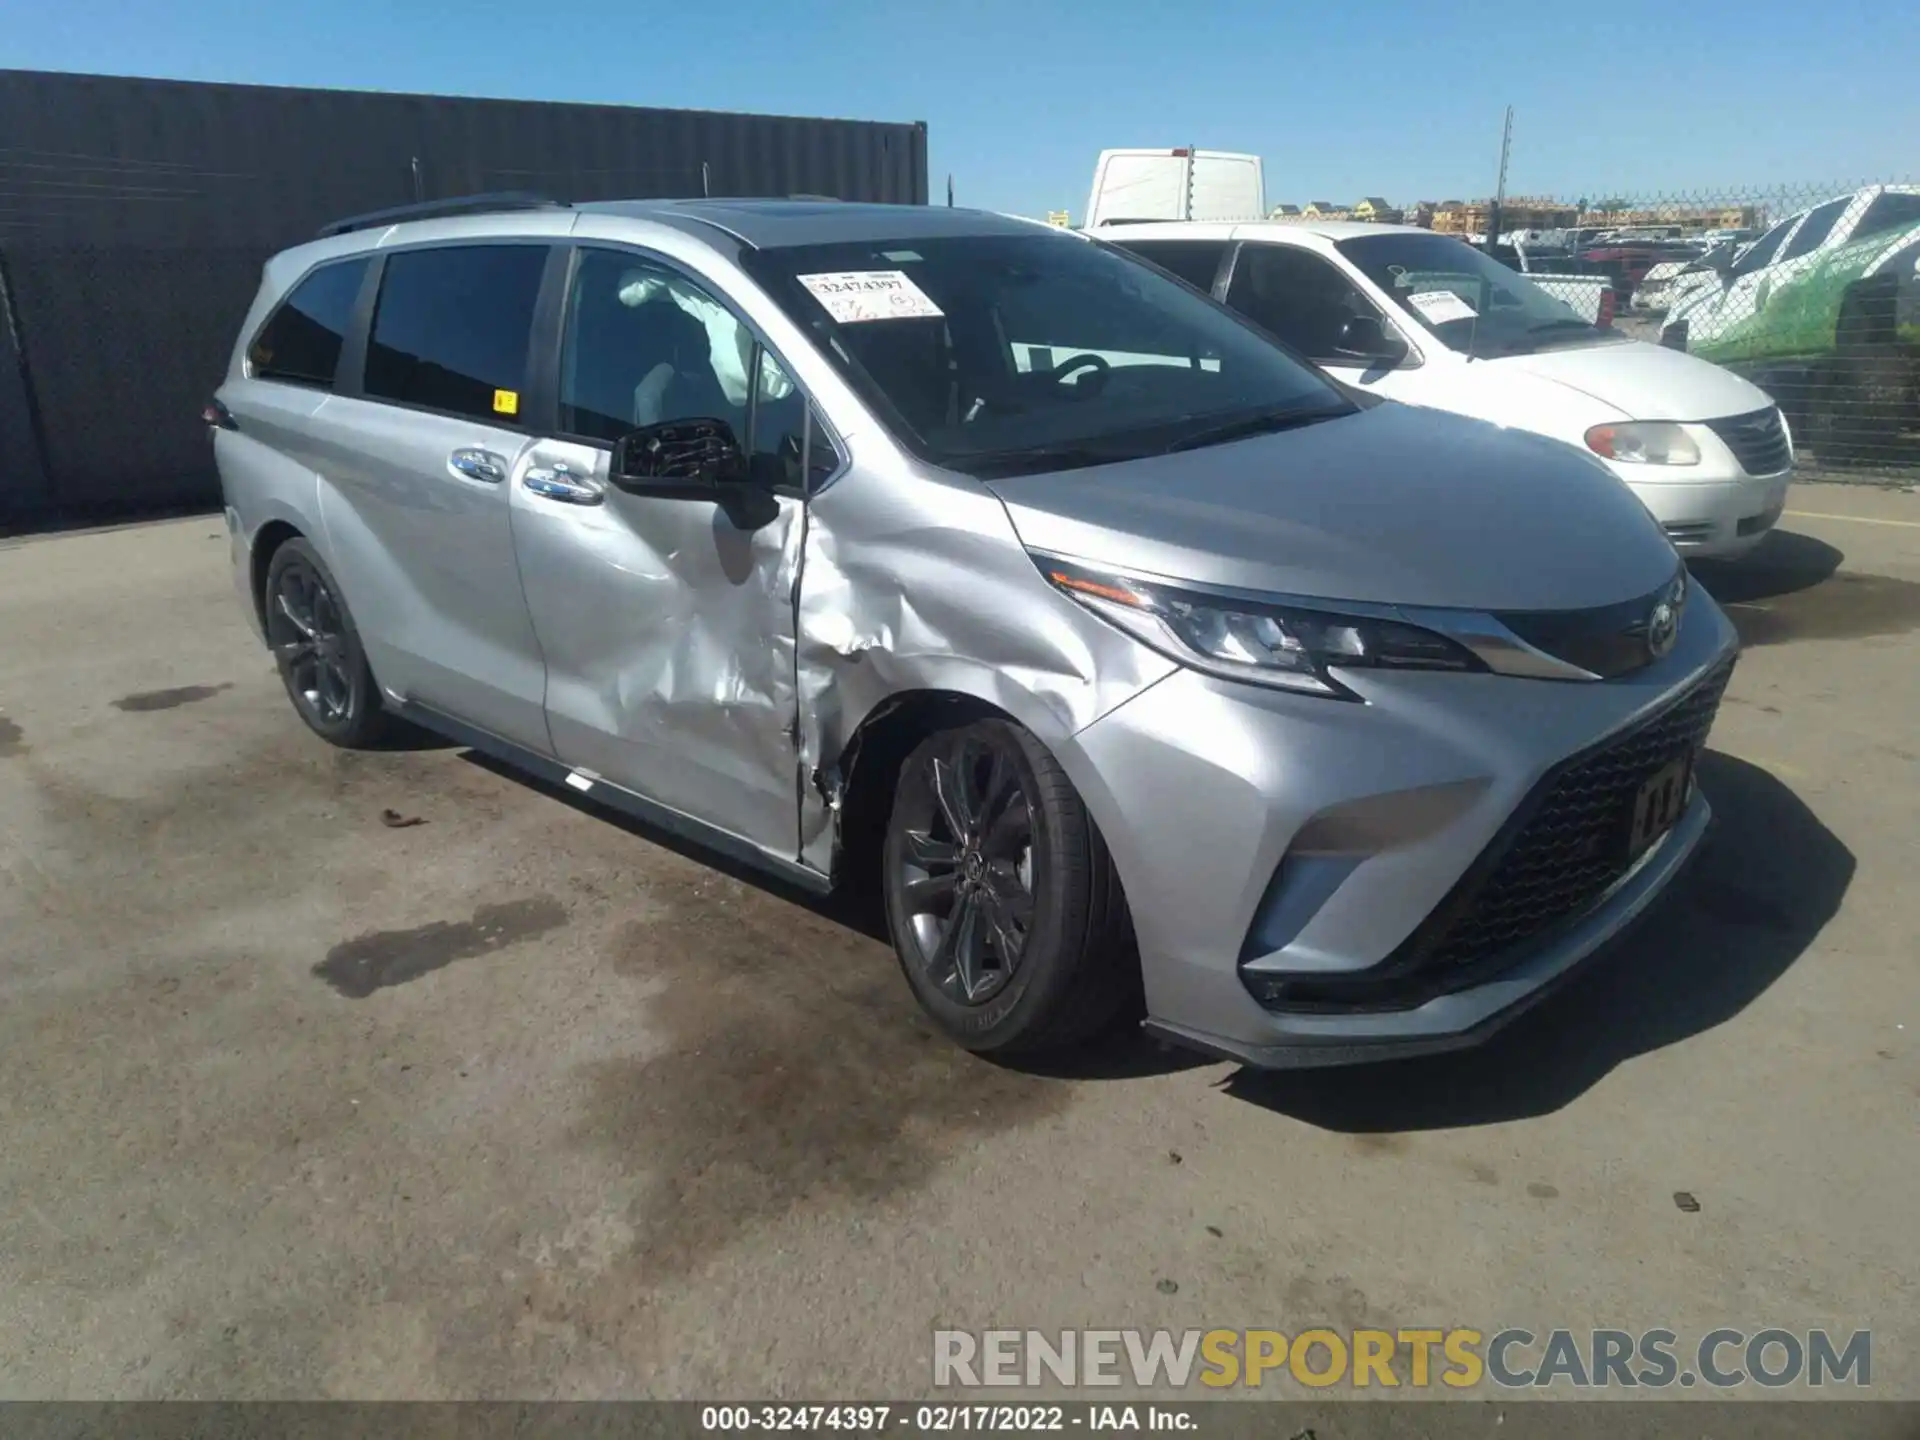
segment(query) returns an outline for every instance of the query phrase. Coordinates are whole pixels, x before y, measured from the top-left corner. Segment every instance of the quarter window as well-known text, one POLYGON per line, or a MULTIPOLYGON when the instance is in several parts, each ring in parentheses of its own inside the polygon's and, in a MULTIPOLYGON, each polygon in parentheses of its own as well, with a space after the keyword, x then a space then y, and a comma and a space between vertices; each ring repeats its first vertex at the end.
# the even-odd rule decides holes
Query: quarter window
POLYGON ((1222 241, 1120 241, 1122 247, 1177 276, 1203 292, 1211 292, 1228 244, 1222 241))
POLYGON ((1756 241, 1751 249, 1737 259, 1730 272, 1734 276, 1744 275, 1758 270, 1772 263, 1777 252, 1796 222, 1790 219, 1776 226, 1756 241))
POLYGON ((258 333, 248 351, 248 362, 254 377, 326 388, 333 386, 346 334, 369 261, 366 257, 322 266, 303 279, 258 333))
POLYGON ((404 251, 387 256, 368 352, 365 389, 369 396, 509 425, 520 423, 527 375, 531 325, 548 247, 531 244, 450 247, 404 251))

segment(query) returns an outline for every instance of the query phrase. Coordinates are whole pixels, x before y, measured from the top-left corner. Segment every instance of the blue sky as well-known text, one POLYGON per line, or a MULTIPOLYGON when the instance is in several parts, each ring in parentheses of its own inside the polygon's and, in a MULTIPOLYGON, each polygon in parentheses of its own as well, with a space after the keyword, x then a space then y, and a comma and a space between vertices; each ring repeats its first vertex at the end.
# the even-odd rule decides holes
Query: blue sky
POLYGON ((1509 193, 1679 192, 1789 183, 1920 177, 1920 6, 1838 0, 1595 0, 1561 4, 1277 3, 1154 4, 1151 0, 952 0, 936 5, 703 0, 697 4, 595 0, 385 0, 193 0, 0 0, 0 61, 10 66, 257 83, 420 91, 929 122, 934 196, 951 171, 960 203, 1031 214, 1084 208, 1095 155, 1102 147, 1193 144, 1262 154, 1271 203, 1381 195, 1397 202, 1483 195, 1492 190, 1503 106, 1517 107, 1509 193))

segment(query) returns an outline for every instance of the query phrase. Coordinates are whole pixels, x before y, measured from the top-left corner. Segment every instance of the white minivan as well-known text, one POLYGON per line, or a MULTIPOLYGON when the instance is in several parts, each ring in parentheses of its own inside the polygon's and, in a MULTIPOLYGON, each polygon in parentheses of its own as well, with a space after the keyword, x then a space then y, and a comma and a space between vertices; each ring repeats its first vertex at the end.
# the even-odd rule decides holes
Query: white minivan
POLYGON ((1781 515, 1794 460, 1791 438, 1778 408, 1765 392, 1716 365, 1591 323, 1534 283, 1455 238, 1418 228, 1361 223, 1217 224, 1139 224, 1101 234, 1246 314, 1294 350, 1355 387, 1412 404, 1442 409, 1559 439, 1599 455, 1648 507, 1678 549, 1689 556, 1731 558, 1755 547, 1781 515))

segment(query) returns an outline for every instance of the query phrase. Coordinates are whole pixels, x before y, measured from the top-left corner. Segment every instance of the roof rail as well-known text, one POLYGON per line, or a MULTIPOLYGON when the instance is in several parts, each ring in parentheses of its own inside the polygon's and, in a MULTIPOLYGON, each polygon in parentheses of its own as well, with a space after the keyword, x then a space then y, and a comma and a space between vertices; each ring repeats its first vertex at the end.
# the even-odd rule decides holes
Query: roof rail
POLYGON ((317 238, 326 238, 365 229, 413 220, 466 215, 535 210, 572 208, 565 202, 526 192, 499 192, 452 197, 397 206, 332 221, 320 228, 317 238))

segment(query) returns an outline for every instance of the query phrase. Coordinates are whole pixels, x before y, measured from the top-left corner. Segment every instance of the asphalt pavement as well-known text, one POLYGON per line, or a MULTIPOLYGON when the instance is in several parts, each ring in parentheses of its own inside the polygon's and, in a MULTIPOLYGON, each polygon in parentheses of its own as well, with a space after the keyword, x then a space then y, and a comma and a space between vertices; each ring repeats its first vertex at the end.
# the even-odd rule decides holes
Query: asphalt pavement
POLYGON ((1262 1076, 1124 1039, 1044 1074, 977 1061, 939 1040, 914 1007, 866 904, 807 902, 447 746, 341 754, 306 733, 240 618, 218 521, 199 519, 0 543, 0 1335, 0 1397, 851 1397, 924 1393, 935 1327, 1459 1326, 1874 1329, 1875 1392, 1920 1396, 1915 1197, 1920 1195, 1920 728, 1920 497, 1836 486, 1797 486, 1781 533, 1742 567, 1699 570, 1748 641, 1700 774, 1719 819, 1701 859, 1641 928, 1558 997, 1479 1052, 1364 1069, 1262 1076))

